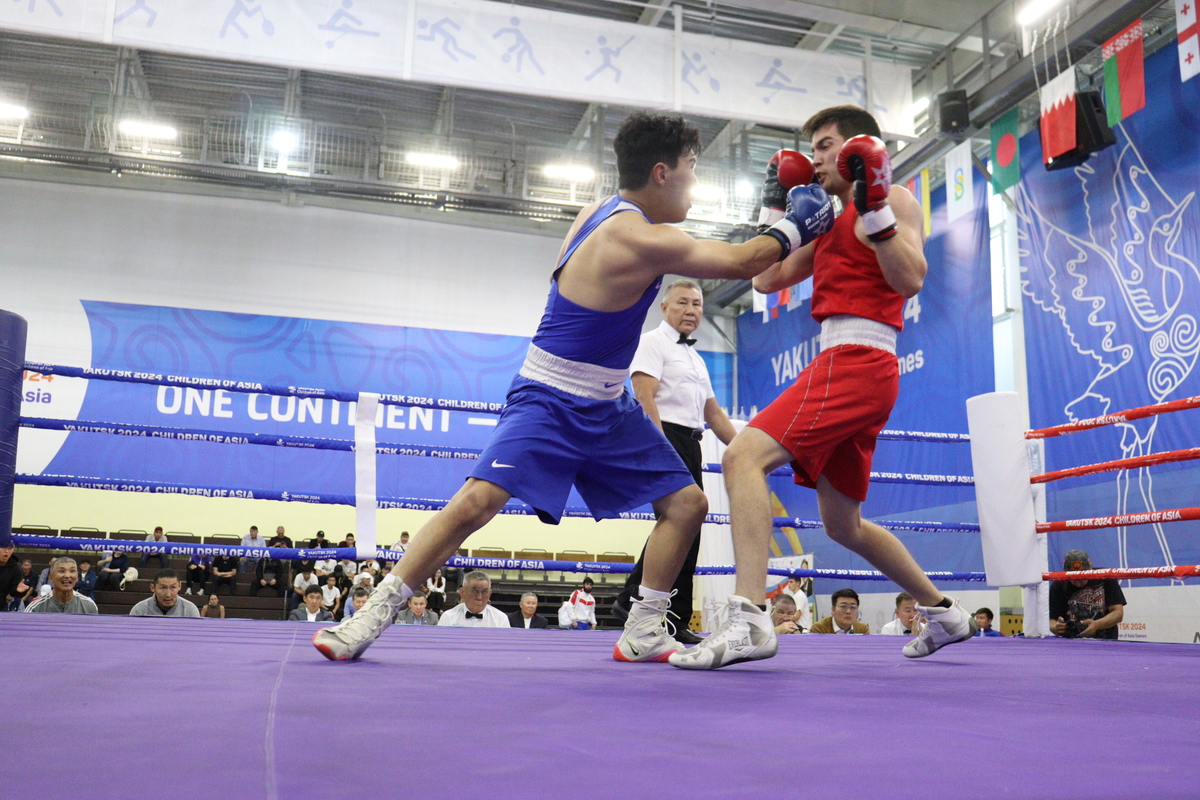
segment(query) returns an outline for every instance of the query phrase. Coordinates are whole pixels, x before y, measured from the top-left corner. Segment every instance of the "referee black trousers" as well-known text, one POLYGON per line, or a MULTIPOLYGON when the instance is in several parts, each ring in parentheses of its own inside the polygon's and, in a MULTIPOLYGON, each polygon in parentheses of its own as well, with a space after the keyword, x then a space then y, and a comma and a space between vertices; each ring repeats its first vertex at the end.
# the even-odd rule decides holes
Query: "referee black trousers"
MULTIPOLYGON (((679 617, 679 627, 688 628, 693 611, 693 579, 699 552, 700 537, 698 530, 673 586, 676 593, 671 601, 670 611, 679 617)), ((662 425, 665 435, 680 457, 698 485, 703 489, 702 452, 700 443, 692 438, 692 429, 664 421, 662 425)), ((630 598, 637 593, 642 581, 645 545, 620 597, 622 604, 628 608, 630 598)))

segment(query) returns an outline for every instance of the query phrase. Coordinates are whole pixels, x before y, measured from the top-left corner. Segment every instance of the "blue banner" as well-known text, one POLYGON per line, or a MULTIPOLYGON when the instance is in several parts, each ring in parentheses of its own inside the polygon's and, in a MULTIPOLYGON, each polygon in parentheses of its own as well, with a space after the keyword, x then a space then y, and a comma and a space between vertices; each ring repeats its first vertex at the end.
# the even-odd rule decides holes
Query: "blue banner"
MULTIPOLYGON (((924 247, 929 269, 923 290, 906 304, 897 350, 901 374, 900 395, 887 426, 891 429, 966 434, 966 399, 994 389, 990 295, 990 255, 988 243, 987 183, 978 173, 974 176, 975 211, 951 223, 947 223, 944 187, 932 191, 932 232, 924 247)), ((820 326, 811 318, 811 299, 788 311, 781 307, 777 317, 764 323, 762 313, 747 312, 738 319, 739 411, 749 416, 775 399, 819 353, 820 326)), ((873 519, 934 519, 950 522, 972 522, 977 519, 972 486, 873 485, 862 513, 873 519)), ((957 442, 914 442, 879 440, 873 467, 876 472, 963 475, 972 474, 969 445, 957 442)), ((924 568, 962 572, 983 568, 978 536, 906 532, 902 537, 924 568)), ((806 534, 797 539, 805 551, 817 553, 821 563, 832 568, 861 569, 866 562, 819 534, 806 534)), ((817 516, 815 493, 782 478, 772 478, 772 488, 788 515, 817 516)), ((780 554, 792 554, 796 543, 786 532, 776 531, 775 542, 780 554)))
MULTIPOLYGON (((69 435, 42 474, 87 476, 105 481, 144 481, 191 486, 238 487, 260 497, 353 496, 353 398, 362 390, 409 399, 410 404, 381 406, 377 418, 379 496, 448 498, 458 490, 493 430, 509 384, 523 362, 529 338, 296 318, 225 313, 177 308, 83 301, 91 332, 92 373, 169 382, 166 386, 107 380, 90 380, 76 421, 66 424, 38 421, 38 396, 48 399, 55 384, 39 381, 24 407, 28 426, 69 430, 69 435), (447 399, 458 408, 479 406, 478 410, 447 410, 447 399), (279 447, 238 446, 243 442, 279 447)), ((702 353, 727 399, 732 362, 728 354, 702 353)), ((570 505, 584 505, 573 493, 570 505)))
MULTIPOLYGON (((1041 165, 1041 149, 1036 131, 1024 137, 1018 209, 1023 296, 1032 425, 1039 428, 1200 394, 1200 378, 1195 369, 1200 346, 1200 212, 1195 201, 1200 158, 1200 80, 1180 84, 1176 49, 1173 44, 1146 60, 1147 105, 1114 128, 1117 142, 1077 168, 1048 172, 1041 165)), ((1196 505, 1200 471, 1194 462, 1068 480, 1048 486, 1047 513, 1052 521, 1196 505)), ((1079 546, 1088 551, 1096 567, 1147 567, 1200 562, 1200 523, 1183 522, 1084 532, 1050 534, 1050 567, 1059 567, 1065 550, 1079 546)), ((1046 440, 1046 467, 1051 470, 1200 445, 1200 414, 1185 411, 1046 440)))

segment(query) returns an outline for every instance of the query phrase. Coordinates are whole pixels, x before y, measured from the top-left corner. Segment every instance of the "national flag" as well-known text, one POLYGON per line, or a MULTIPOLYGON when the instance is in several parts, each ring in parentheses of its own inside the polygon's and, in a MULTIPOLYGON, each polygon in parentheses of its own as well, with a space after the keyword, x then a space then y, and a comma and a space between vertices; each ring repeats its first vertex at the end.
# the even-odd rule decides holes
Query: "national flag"
POLYGON ((929 177, 929 169, 924 169, 917 175, 908 180, 906 186, 909 191, 920 204, 923 212, 924 232, 927 237, 932 234, 929 177))
POLYGON ((971 140, 969 139, 950 151, 945 159, 947 221, 952 222, 974 209, 973 166, 971 140))
POLYGON ((1178 50, 1180 65, 1181 81, 1186 81, 1200 73, 1200 25, 1197 20, 1196 0, 1175 0, 1176 14, 1176 21, 1178 36, 1178 50))
POLYGON ((1102 48, 1104 76, 1104 90, 1108 125, 1113 126, 1145 106, 1144 52, 1142 23, 1140 18, 1104 44, 1102 48))
POLYGON ((1076 81, 1073 66, 1042 86, 1039 92, 1041 110, 1040 131, 1044 163, 1048 163, 1054 158, 1075 149, 1076 145, 1076 81))
POLYGON ((1011 110, 990 125, 991 143, 991 154, 992 186, 995 193, 999 194, 1020 181, 1020 163, 1018 129, 1018 108, 1014 106, 1011 110))

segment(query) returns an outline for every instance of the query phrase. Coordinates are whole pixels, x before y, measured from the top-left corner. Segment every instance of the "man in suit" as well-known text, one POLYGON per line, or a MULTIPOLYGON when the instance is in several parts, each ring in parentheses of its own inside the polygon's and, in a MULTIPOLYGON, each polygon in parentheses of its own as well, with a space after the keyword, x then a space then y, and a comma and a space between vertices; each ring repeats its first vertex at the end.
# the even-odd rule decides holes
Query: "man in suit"
POLYGON ((519 610, 507 616, 511 627, 530 629, 549 627, 547 617, 536 613, 538 605, 538 596, 532 592, 524 592, 521 597, 519 603, 519 610))
POLYGON ((289 620, 294 621, 323 622, 334 621, 329 611, 322 607, 322 595, 320 587, 314 584, 307 588, 304 595, 304 602, 302 606, 298 606, 290 613, 289 620))
POLYGON ((853 589, 846 588, 835 591, 831 597, 833 608, 832 616, 821 620, 813 625, 810 632, 816 634, 870 634, 869 627, 866 623, 858 622, 859 597, 853 589))
POLYGON ((438 625, 439 614, 427 608, 428 602, 426 595, 417 590, 409 600, 408 606, 397 614, 394 624, 409 625, 429 625, 434 626, 438 625))

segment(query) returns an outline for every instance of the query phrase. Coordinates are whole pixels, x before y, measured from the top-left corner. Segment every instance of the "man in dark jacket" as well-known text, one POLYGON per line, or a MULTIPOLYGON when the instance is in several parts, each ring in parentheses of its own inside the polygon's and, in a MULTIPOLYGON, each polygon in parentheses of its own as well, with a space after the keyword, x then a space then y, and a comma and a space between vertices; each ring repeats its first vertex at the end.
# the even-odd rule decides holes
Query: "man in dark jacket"
POLYGON ((532 592, 526 592, 520 597, 519 610, 508 615, 510 627, 531 629, 536 628, 548 628, 548 618, 536 613, 538 605, 538 599, 536 594, 532 592))

